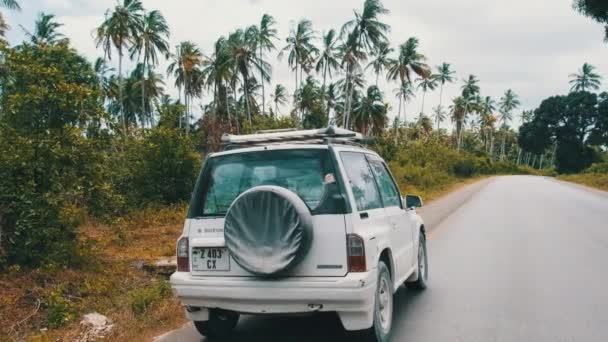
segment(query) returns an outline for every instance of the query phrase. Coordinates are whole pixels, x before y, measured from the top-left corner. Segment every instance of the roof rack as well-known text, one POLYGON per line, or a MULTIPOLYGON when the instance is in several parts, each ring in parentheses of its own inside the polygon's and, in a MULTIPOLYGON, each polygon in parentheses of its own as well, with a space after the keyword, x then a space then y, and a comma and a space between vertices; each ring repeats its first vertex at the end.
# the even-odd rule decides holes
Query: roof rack
POLYGON ((307 130, 285 129, 259 131, 254 134, 244 135, 237 135, 223 134, 221 140, 222 150, 229 150, 239 148, 258 146, 273 145, 284 143, 303 144, 327 144, 334 143, 361 146, 372 141, 360 133, 332 126, 326 128, 307 130))

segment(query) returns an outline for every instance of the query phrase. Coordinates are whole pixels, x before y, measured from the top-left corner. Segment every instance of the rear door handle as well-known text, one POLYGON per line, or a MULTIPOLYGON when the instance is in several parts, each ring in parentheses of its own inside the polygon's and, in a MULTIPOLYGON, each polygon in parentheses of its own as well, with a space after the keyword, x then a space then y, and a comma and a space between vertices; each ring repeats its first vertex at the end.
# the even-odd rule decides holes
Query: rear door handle
POLYGON ((360 218, 363 219, 367 219, 369 218, 369 214, 366 212, 362 212, 364 213, 360 213, 360 218))

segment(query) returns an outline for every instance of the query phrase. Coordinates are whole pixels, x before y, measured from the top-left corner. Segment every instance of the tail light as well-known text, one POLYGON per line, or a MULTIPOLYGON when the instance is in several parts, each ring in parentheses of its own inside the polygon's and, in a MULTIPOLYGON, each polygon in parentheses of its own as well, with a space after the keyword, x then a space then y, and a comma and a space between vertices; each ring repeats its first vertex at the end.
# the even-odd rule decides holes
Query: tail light
POLYGON ((184 238, 179 239, 177 243, 177 272, 189 272, 189 242, 187 237, 182 237, 184 238))
POLYGON ((347 244, 348 260, 349 272, 366 272, 366 262, 364 242, 362 238, 357 235, 349 234, 347 237, 347 244))

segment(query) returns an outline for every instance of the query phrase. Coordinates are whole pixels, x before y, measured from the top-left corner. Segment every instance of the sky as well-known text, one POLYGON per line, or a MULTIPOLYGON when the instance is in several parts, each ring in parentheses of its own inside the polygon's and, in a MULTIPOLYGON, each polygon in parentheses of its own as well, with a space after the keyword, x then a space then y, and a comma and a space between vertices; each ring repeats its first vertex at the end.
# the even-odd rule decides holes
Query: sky
MULTIPOLYGON (((482 96, 490 96, 498 101, 505 90, 512 89, 520 96, 521 106, 515 112, 515 126, 519 124, 519 115, 522 110, 536 108, 545 97, 569 92, 569 75, 579 70, 583 63, 587 62, 597 67, 599 73, 604 76, 603 90, 608 90, 608 44, 603 42, 603 27, 573 10, 571 6, 572 0, 521 0, 499 1, 474 0, 383 0, 383 4, 391 12, 382 19, 392 27, 389 36, 390 44, 395 48, 414 35, 420 39, 420 52, 427 56, 427 63, 434 67, 444 62, 452 64, 457 76, 457 82, 444 86, 444 107, 459 93, 463 79, 472 73, 479 78, 482 96)), ((332 28, 339 30, 344 23, 354 17, 353 11, 362 7, 363 0, 142 0, 146 10, 158 9, 163 13, 171 29, 171 47, 186 39, 195 42, 205 54, 211 54, 213 44, 219 37, 239 28, 258 23, 264 12, 276 18, 279 37, 276 46, 282 48, 290 29, 303 17, 311 20, 318 36, 332 28)), ((36 17, 40 12, 56 14, 58 21, 64 24, 59 31, 69 38, 76 49, 92 61, 104 53, 94 45, 93 30, 103 21, 105 11, 117 4, 116 0, 20 0, 22 12, 2 10, 11 28, 7 35, 10 44, 17 44, 25 38, 20 25, 31 31, 36 17)), ((279 60, 274 52, 266 57, 273 67, 273 78, 268 90, 278 84, 285 85, 290 93, 294 90, 294 76, 285 59, 279 60)), ((397 114, 398 103, 394 94, 396 83, 388 82, 381 77, 380 86, 387 100, 392 103, 391 118, 397 114)), ((422 93, 418 92, 415 99, 407 104, 406 114, 409 121, 421 111, 422 93)), ((439 91, 426 94, 424 112, 429 113, 439 102, 439 91)), ((166 81, 169 95, 178 96, 172 78, 166 81)), ((367 79, 370 86, 376 81, 371 72, 367 79)), ((164 72, 168 63, 163 60, 158 70, 164 72)), ((209 102, 209 94, 204 94, 201 103, 209 102)), ((288 110, 286 105, 278 111, 285 115, 288 110)), ((110 63, 117 67, 117 55, 110 63)), ((134 67, 132 62, 126 66, 127 71, 134 67)))

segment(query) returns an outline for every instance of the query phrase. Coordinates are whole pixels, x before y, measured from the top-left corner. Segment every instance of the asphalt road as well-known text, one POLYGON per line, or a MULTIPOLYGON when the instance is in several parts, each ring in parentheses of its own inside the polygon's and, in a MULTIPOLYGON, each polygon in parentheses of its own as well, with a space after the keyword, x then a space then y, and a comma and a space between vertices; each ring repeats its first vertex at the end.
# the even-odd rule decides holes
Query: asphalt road
MULTIPOLYGON (((427 291, 417 292, 402 288, 396 293, 392 341, 484 341, 608 341, 608 193, 597 191, 544 178, 524 176, 510 176, 496 178, 469 186, 430 204, 421 213, 430 227, 428 247, 430 259, 430 283, 427 291)), ((300 318, 241 317, 235 336, 229 341, 346 341, 337 318, 329 314, 316 317, 300 318)), ((189 324, 162 337, 161 341, 204 341, 189 324)))

